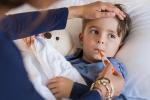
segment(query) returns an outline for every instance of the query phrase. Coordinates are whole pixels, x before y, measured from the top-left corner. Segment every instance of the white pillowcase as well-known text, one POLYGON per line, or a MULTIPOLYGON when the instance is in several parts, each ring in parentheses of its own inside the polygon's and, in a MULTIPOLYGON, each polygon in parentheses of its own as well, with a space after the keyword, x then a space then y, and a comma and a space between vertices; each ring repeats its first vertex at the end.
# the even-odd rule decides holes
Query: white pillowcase
POLYGON ((118 52, 117 57, 118 58, 125 63, 127 67, 128 77, 125 94, 129 96, 131 100, 135 99, 140 100, 149 100, 150 98, 150 77, 150 67, 149 62, 150 52, 149 54, 150 48, 150 25, 150 3, 148 0, 142 1, 139 0, 138 2, 134 0, 135 1, 128 1, 131 3, 128 3, 127 10, 130 15, 132 19, 132 28, 128 38, 125 44, 122 49, 118 52))

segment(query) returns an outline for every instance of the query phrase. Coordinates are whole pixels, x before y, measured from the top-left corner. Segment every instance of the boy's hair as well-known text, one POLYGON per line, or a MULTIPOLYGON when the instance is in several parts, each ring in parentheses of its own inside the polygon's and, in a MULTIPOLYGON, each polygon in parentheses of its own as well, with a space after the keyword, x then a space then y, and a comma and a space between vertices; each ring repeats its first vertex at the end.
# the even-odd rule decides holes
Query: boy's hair
MULTIPOLYGON (((121 4, 115 4, 115 6, 121 10, 122 11, 123 11, 126 16, 124 19, 125 20, 121 20, 116 16, 118 20, 118 26, 117 30, 119 38, 121 35, 122 37, 122 42, 123 42, 129 33, 130 29, 131 19, 130 17, 124 10, 121 6, 121 4)), ((83 27, 82 31, 83 33, 86 26, 86 24, 91 20, 87 19, 83 19, 83 27)))

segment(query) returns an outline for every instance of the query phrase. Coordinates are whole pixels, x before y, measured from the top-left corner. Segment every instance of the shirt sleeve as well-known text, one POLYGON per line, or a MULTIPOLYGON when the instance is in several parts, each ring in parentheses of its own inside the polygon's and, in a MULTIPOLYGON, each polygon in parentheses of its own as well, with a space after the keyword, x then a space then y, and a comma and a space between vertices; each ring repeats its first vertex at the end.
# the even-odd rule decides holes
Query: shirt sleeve
POLYGON ((0 76, 1 80, 0 85, 0 100, 44 100, 36 91, 34 87, 30 81, 26 71, 25 72, 25 68, 23 64, 22 58, 19 51, 16 47, 12 41, 13 40, 7 39, 1 32, 0 35, 0 46, 1 50, 0 55, 0 76))
POLYGON ((97 92, 99 91, 93 90, 88 92, 85 94, 85 95, 78 99, 79 100, 102 100, 102 99, 99 93, 97 92))
POLYGON ((117 71, 122 75, 125 80, 127 79, 127 70, 125 64, 122 63, 118 60, 114 58, 109 58, 109 59, 117 71))
POLYGON ((127 80, 127 71, 126 67, 123 63, 119 63, 119 70, 125 80, 127 80))
POLYGON ((79 98, 89 91, 89 87, 86 85, 81 84, 76 82, 74 82, 73 86, 70 97, 72 99, 78 99, 79 98))
POLYGON ((96 91, 90 91, 88 86, 75 82, 74 83, 71 93, 70 98, 73 100, 101 100, 101 98, 100 94, 96 91))
POLYGON ((38 34, 44 32, 55 30, 62 29, 66 27, 66 24, 68 16, 68 8, 61 8, 57 9, 53 9, 45 11, 39 11, 23 13, 11 15, 6 16, 1 22, 0 20, 0 32, 6 33, 8 37, 12 39, 16 39, 23 38, 29 36, 38 34))

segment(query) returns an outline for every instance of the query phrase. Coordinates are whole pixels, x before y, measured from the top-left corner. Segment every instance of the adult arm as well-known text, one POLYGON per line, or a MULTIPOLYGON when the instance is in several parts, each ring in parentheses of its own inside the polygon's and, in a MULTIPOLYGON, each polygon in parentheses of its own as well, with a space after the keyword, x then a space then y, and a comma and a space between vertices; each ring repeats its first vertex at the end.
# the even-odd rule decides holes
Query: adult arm
POLYGON ((125 16, 124 15, 122 11, 121 11, 111 3, 102 2, 98 1, 93 3, 81 6, 74 6, 67 8, 53 9, 40 12, 41 11, 30 12, 17 14, 6 16, 6 18, 0 22, 0 32, 6 33, 11 39, 16 39, 23 38, 29 36, 38 34, 43 32, 61 29, 65 28, 66 24, 68 18, 81 18, 92 19, 104 17, 114 17, 115 15, 119 17, 119 18, 123 20, 125 16), (103 10, 107 10, 109 12, 103 12, 103 10))
POLYGON ((102 99, 98 91, 94 90, 93 90, 91 91, 90 91, 86 94, 77 100, 102 100, 102 99))
POLYGON ((23 13, 11 15, 6 16, 0 23, 0 32, 6 33, 8 37, 12 39, 16 39, 23 38, 29 36, 38 34, 44 32, 55 30, 61 29, 65 28, 68 16, 68 8, 61 8, 59 9, 53 9, 46 11, 41 12, 39 11, 23 13))
POLYGON ((0 100, 44 100, 36 91, 31 83, 29 79, 26 70, 25 72, 25 67, 24 67, 22 59, 18 49, 15 46, 12 41, 13 40, 8 39, 4 34, 0 32, 0 80, 1 78, 0 85, 0 100))
POLYGON ((74 100, 74 99, 78 99, 83 96, 83 95, 89 91, 89 87, 86 85, 75 82, 74 81, 72 88, 70 96, 70 98, 74 100))
POLYGON ((99 92, 96 90, 94 90, 90 91, 88 86, 78 83, 74 83, 71 94, 70 98, 73 100, 101 100, 101 96, 99 92))

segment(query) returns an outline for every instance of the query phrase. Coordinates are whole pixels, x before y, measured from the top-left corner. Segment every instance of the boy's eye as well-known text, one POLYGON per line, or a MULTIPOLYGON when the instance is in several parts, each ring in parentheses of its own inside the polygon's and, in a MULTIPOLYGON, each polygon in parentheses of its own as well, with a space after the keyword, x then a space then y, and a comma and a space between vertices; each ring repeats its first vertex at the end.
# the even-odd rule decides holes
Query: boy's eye
POLYGON ((91 32, 89 33, 95 34, 99 34, 99 32, 97 30, 93 29, 89 31, 91 32))
POLYGON ((116 37, 117 36, 111 33, 109 35, 110 38, 115 39, 116 37))

